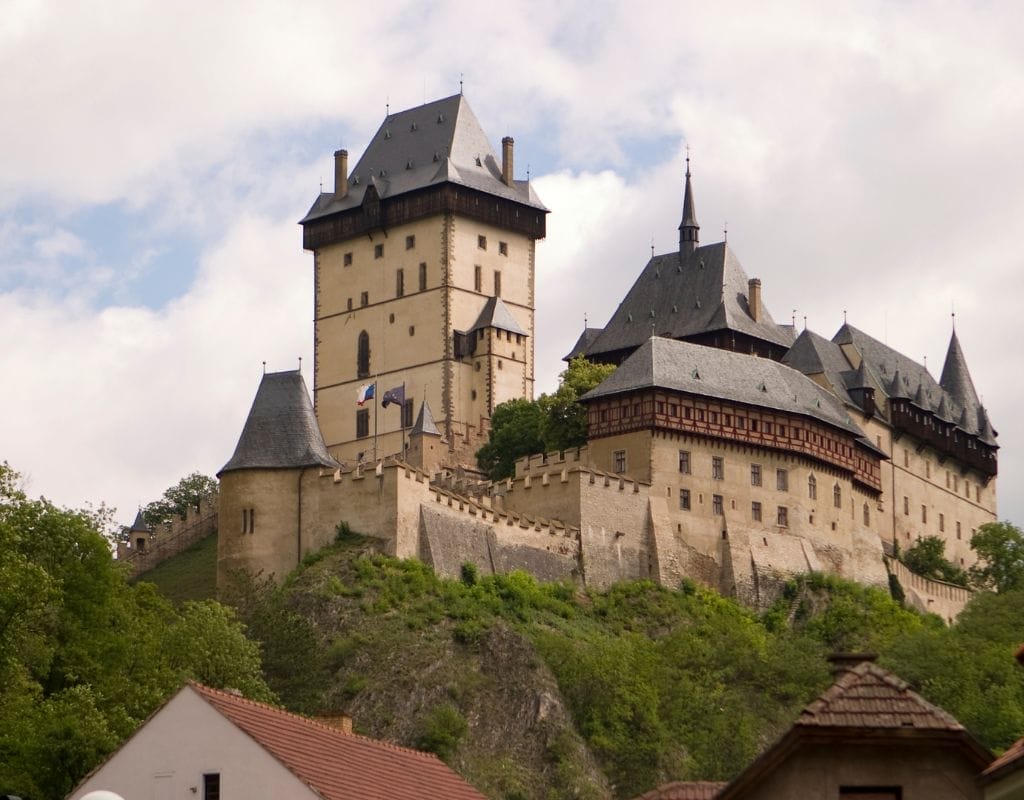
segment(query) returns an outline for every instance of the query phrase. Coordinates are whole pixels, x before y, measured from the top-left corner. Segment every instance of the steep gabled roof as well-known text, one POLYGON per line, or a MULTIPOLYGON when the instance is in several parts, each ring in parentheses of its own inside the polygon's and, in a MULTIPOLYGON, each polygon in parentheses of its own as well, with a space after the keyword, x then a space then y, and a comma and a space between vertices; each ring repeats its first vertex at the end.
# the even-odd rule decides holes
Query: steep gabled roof
POLYGON ((468 332, 477 331, 475 330, 491 327, 523 335, 529 335, 515 319, 507 305, 498 297, 489 297, 477 320, 468 332))
POLYGON ((314 414, 304 380, 298 370, 264 374, 233 455, 217 475, 240 469, 289 468, 321 466, 334 469, 340 466, 328 453, 314 414))
POLYGON ((579 356, 585 355, 589 347, 603 330, 602 328, 592 327, 585 327, 583 331, 570 351, 562 360, 567 362, 579 356))
POLYGON ((898 677, 869 661, 863 661, 839 675, 827 690, 803 710, 794 725, 771 747, 763 753, 717 796, 718 800, 730 800, 756 785, 799 748, 803 740, 820 742, 834 736, 845 750, 861 741, 877 745, 888 740, 895 747, 897 742, 943 744, 955 747, 979 771, 991 762, 992 756, 957 720, 942 709, 923 699, 898 677))
POLYGON ((146 523, 141 509, 139 509, 136 517, 129 531, 133 533, 138 532, 151 532, 152 528, 146 523))
POLYGON ((333 193, 321 193, 302 222, 361 206, 368 185, 374 185, 379 196, 384 199, 442 183, 453 183, 547 211, 527 181, 514 181, 509 186, 501 180, 501 166, 484 132, 464 96, 459 94, 387 116, 348 178, 348 193, 339 198, 333 193))
POLYGON ((191 682, 188 686, 227 719, 248 735, 304 783, 326 800, 420 800, 424 798, 444 798, 448 800, 483 800, 483 796, 435 756, 345 732, 289 712, 191 682))
POLYGON ((680 339, 721 330, 735 331, 787 348, 794 342, 792 328, 776 324, 762 301, 758 323, 751 318, 748 303, 748 278, 738 260, 725 242, 698 247, 693 253, 673 252, 652 257, 605 327, 586 350, 588 356, 636 348, 652 335, 680 339))
POLYGON ((606 379, 581 399, 589 400, 650 387, 663 388, 808 416, 862 438, 862 431, 848 416, 840 401, 832 393, 791 367, 772 360, 671 339, 652 337, 637 349, 606 379))

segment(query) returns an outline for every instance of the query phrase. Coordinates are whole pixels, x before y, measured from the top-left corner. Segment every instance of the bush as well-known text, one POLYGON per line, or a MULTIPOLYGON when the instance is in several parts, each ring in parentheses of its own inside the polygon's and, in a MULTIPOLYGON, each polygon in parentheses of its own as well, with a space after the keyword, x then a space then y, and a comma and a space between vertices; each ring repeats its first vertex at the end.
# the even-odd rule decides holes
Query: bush
POLYGON ((433 708, 427 715, 423 723, 422 731, 417 740, 417 747, 422 750, 433 753, 446 762, 451 759, 468 729, 465 718, 452 704, 444 703, 433 708))

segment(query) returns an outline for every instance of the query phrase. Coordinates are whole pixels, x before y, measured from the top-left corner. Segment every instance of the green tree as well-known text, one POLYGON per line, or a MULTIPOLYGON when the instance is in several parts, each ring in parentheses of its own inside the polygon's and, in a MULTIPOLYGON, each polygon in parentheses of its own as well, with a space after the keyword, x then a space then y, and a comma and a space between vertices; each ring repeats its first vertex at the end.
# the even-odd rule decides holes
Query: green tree
POLYGON ((982 524, 971 538, 970 546, 978 555, 978 563, 970 569, 971 581, 979 588, 993 590, 1000 593, 1024 588, 1024 534, 1018 527, 1007 521, 982 524))
POLYGON ((480 467, 493 481, 513 476, 515 460, 523 456, 544 451, 543 431, 544 415, 538 403, 524 399, 514 399, 501 404, 496 407, 492 416, 489 440, 477 453, 477 460, 480 467))
POLYGON ((184 518, 189 508, 197 508, 202 500, 218 492, 218 484, 215 479, 197 472, 193 472, 181 479, 178 483, 164 491, 162 497, 146 505, 142 511, 144 520, 151 526, 161 524, 174 518, 184 518))
POLYGON ((965 586, 968 582, 967 573, 946 559, 944 554, 945 542, 941 537, 935 536, 919 537, 914 545, 906 550, 902 556, 903 563, 914 572, 924 577, 936 579, 965 586))
POLYGON ((560 385, 557 391, 551 395, 543 395, 538 402, 546 418, 542 433, 546 451, 564 450, 585 445, 587 435, 587 417, 585 408, 578 399, 598 385, 614 371, 615 366, 590 362, 581 355, 570 361, 569 365, 560 375, 560 385))

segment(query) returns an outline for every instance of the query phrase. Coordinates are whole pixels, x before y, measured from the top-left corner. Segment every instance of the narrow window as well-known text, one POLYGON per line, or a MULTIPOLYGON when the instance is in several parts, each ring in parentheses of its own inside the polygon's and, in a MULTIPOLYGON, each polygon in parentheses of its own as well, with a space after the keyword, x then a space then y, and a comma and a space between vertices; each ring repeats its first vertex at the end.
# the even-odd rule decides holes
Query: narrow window
POLYGON ((482 250, 487 250, 487 241, 486 236, 482 235, 478 235, 478 248, 482 250))
POLYGON ((691 474, 691 468, 690 451, 679 450, 679 472, 683 474, 691 474))
POLYGON ((712 498, 712 510, 714 515, 724 515, 723 504, 723 499, 722 495, 714 494, 712 498))
POLYGON ((368 295, 368 291, 363 291, 365 292, 361 292, 360 298, 360 302, 361 306, 367 306, 369 302, 368 295))
POLYGON ((427 288, 427 264, 424 262, 419 264, 419 291, 425 291, 427 288))
POLYGON ((220 773, 207 773, 203 775, 203 800, 220 800, 220 773))
POLYGON ((499 254, 503 256, 508 256, 508 243, 501 241, 499 241, 499 254))
POLYGON ((383 244, 376 244, 374 250, 374 258, 379 259, 383 257, 384 252, 384 248, 383 244))
POLYGON ((904 456, 904 465, 905 467, 909 467, 909 450, 905 448, 904 448, 903 452, 904 456))
POLYGON ((689 489, 679 489, 679 504, 680 510, 689 511, 691 508, 691 498, 689 489))
POLYGON ((927 523, 927 506, 922 503, 921 510, 921 519, 922 523, 927 523))
MULTIPOLYGON (((246 534, 248 531, 248 509, 243 509, 243 522, 241 532, 246 534)), ((139 539, 139 544, 141 545, 143 540, 139 539)))
POLYGON ((622 474, 626 472, 626 450, 617 450, 613 452, 613 473, 622 474))
POLYGON ((750 475, 751 485, 757 487, 762 486, 762 468, 760 464, 751 464, 750 471, 750 475))
POLYGON ((842 508, 842 493, 840 485, 838 483, 834 485, 833 492, 833 503, 835 508, 842 508))
POLYGON ((751 515, 752 521, 757 522, 762 522, 762 504, 758 501, 753 501, 751 505, 751 515))
POLYGON ((399 268, 396 273, 396 297, 400 297, 404 296, 404 269, 399 268))
POLYGON ((712 459, 712 478, 716 480, 724 480, 724 458, 719 456, 714 456, 712 459))
POLYGON ((366 438, 369 434, 369 409, 363 408, 357 410, 356 417, 356 438, 366 438))
POLYGON ((926 470, 926 478, 930 478, 931 469, 930 468, 930 462, 926 461, 925 464, 926 470))
POLYGON ((788 491, 788 472, 784 469, 777 469, 777 491, 788 491))
POLYGON ((909 497, 904 495, 903 500, 903 512, 905 516, 909 516, 909 497))
POLYGON ((482 291, 482 267, 479 265, 474 265, 474 289, 477 293, 482 291))
POLYGON ((777 509, 777 525, 781 527, 788 527, 788 508, 780 505, 777 509))
POLYGON ((411 398, 404 401, 402 412, 402 426, 405 428, 410 428, 413 424, 413 401, 411 398))
POLYGON ((939 531, 944 533, 945 529, 944 518, 944 514, 940 512, 939 517, 939 531))
POLYGON ((347 299, 347 310, 350 311, 353 309, 353 301, 351 297, 350 297, 348 298, 347 299))
POLYGON ((353 259, 353 254, 350 252, 346 252, 343 257, 343 265, 347 267, 348 266, 352 265, 353 259))
POLYGON ((357 354, 357 377, 364 378, 370 376, 370 345, 368 333, 365 330, 360 332, 358 337, 357 354))
POLYGON ((501 283, 501 271, 494 271, 494 296, 500 297, 502 292, 501 283))
POLYGON ((866 526, 870 526, 870 512, 868 504, 864 502, 863 509, 863 524, 866 526))
POLYGON ((415 327, 414 325, 410 325, 408 329, 408 333, 410 337, 414 336, 415 334, 415 327))
POLYGON ((415 235, 407 235, 405 239, 405 245, 407 250, 413 249, 415 246, 415 235))

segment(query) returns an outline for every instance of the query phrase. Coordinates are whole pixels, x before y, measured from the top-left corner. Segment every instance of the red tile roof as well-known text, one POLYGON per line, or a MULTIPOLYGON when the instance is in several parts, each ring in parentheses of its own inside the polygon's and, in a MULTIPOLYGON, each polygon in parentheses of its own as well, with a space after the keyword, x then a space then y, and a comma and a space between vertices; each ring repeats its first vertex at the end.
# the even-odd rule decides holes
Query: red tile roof
POLYGON ((426 798, 443 798, 447 800, 484 800, 484 796, 435 756, 336 729, 310 719, 229 693, 191 682, 189 686, 208 703, 271 754, 304 783, 326 800, 419 800, 426 798))
POLYGON ((1024 737, 1013 743, 1007 750, 987 767, 982 774, 982 782, 986 783, 999 777, 1006 773, 1012 772, 1024 766, 1021 762, 1024 761, 1024 737))
POLYGON ((871 729, 911 729, 952 731, 964 731, 963 727, 956 719, 940 708, 929 703, 913 691, 907 683, 873 663, 865 661, 838 676, 832 686, 802 711, 795 726, 837 727, 871 729))
POLYGON ((725 782, 695 781, 697 782, 674 782, 662 785, 642 795, 634 800, 713 800, 719 791, 727 785, 725 782))

